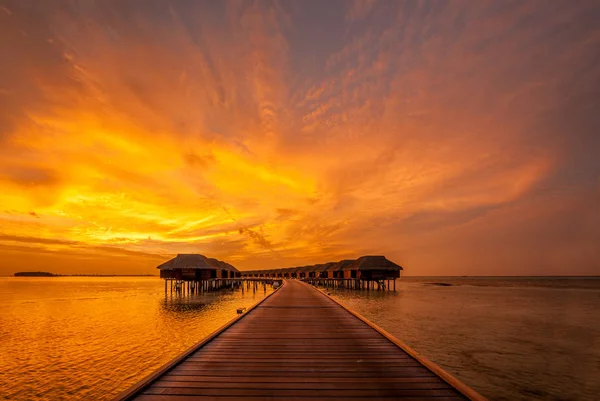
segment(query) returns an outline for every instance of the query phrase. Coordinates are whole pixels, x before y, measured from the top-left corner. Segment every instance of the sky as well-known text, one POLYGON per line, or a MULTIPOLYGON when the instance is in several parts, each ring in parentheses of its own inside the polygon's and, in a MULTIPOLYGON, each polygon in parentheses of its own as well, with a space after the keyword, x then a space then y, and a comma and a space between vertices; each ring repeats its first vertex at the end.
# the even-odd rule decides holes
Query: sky
POLYGON ((32 269, 59 273, 156 274, 156 266, 178 253, 200 253, 226 261, 242 270, 315 264, 367 255, 383 255, 404 267, 406 275, 600 275, 600 1, 457 1, 164 1, 144 0, 68 1, 0 0, 0 275, 32 269))

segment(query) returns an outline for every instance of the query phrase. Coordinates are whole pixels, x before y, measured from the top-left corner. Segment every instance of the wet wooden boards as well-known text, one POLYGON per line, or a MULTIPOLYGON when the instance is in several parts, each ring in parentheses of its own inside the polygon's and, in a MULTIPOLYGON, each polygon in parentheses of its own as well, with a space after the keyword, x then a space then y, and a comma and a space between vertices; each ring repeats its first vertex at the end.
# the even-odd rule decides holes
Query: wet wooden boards
POLYGON ((168 401, 268 399, 299 400, 374 400, 378 399, 427 400, 466 400, 465 396, 375 329, 346 310, 319 291, 304 283, 289 279, 282 288, 219 334, 182 360, 137 388, 134 394, 127 394, 118 400, 157 401, 168 401))

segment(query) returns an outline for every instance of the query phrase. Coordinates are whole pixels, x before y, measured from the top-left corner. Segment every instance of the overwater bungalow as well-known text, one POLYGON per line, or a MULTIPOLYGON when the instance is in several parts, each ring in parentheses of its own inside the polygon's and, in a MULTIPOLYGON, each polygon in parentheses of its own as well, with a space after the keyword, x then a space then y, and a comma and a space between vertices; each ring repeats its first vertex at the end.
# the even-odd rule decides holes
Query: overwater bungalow
POLYGON ((329 285, 351 286, 353 288, 374 287, 373 281, 380 287, 386 287, 384 281, 388 282, 387 286, 389 289, 390 281, 395 285, 395 279, 400 277, 400 272, 404 268, 390 261, 383 256, 370 256, 363 256, 355 260, 348 259, 337 262, 331 262, 320 264, 296 267, 261 270, 245 271, 240 274, 244 277, 263 277, 267 278, 296 279, 304 280, 313 283, 329 285))
POLYGON ((307 270, 313 266, 311 265, 307 265, 305 266, 300 266, 296 267, 296 272, 299 279, 303 279, 307 277, 308 275, 307 270))
POLYGON ((351 259, 347 259, 339 262, 331 269, 333 272, 333 278, 344 279, 348 279, 352 278, 354 279, 358 278, 358 270, 355 268, 354 270, 352 267, 357 260, 351 259))
POLYGON ((339 263, 337 262, 329 262, 320 266, 319 270, 319 277, 322 278, 334 278, 334 274, 333 276, 335 266, 339 263))
POLYGON ((404 269, 400 266, 390 261, 383 256, 362 256, 355 261, 350 267, 350 273, 354 270, 358 270, 358 278, 361 280, 392 280, 400 277, 400 271, 404 269))
POLYGON ((208 258, 200 254, 178 254, 176 257, 156 267, 160 270, 160 278, 186 281, 197 281, 221 278, 228 278, 241 277, 241 273, 233 266, 225 262, 212 258, 208 258))
POLYGON ((307 273, 308 278, 318 278, 320 273, 324 266, 324 264, 316 264, 307 269, 307 273))

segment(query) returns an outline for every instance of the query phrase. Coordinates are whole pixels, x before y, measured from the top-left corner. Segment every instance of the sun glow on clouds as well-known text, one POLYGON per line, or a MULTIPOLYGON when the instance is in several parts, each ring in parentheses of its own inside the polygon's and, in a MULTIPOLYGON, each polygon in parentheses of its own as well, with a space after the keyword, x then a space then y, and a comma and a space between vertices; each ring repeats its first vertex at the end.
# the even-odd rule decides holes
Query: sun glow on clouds
POLYGON ((599 198, 598 160, 591 155, 599 147, 593 130, 598 126, 598 33, 592 17, 599 12, 597 3, 530 3, 499 8, 494 5, 426 2, 282 3, 193 3, 146 2, 140 8, 118 2, 55 4, 8 1, 0 10, 0 42, 10 56, 0 69, 0 273, 18 270, 28 265, 55 271, 148 272, 163 259, 178 252, 202 252, 245 268, 289 266, 328 261, 369 253, 384 254, 414 274, 570 274, 561 268, 574 253, 589 252, 576 267, 580 274, 593 272, 600 256, 590 252, 599 230, 554 217, 554 211, 584 213, 583 222, 599 218, 591 200, 599 198), (561 243, 560 236, 541 235, 566 229, 578 233, 579 242, 561 243), (555 33, 568 25, 573 28, 559 36, 555 33))

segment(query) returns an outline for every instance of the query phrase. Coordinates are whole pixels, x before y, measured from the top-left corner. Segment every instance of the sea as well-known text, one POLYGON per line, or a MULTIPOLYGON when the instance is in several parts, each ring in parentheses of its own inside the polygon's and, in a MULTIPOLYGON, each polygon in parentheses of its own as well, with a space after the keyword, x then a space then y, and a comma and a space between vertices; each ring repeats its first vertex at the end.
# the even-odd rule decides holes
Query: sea
POLYGON ((409 277, 398 280, 397 292, 369 291, 358 292, 330 289, 330 293, 339 301, 389 332, 412 348, 491 400, 600 400, 600 277, 409 277))
POLYGON ((109 400, 192 346, 237 316, 237 309, 252 306, 274 290, 269 286, 257 290, 226 290, 198 295, 165 294, 164 281, 156 277, 0 277, 0 400, 34 401, 39 400, 109 400))
MULTIPOLYGON (((372 321, 491 400, 600 400, 600 277, 404 277, 396 281, 396 291, 361 291, 332 288, 326 289, 335 299, 372 321)), ((237 316, 237 308, 251 306, 270 293, 272 288, 243 291, 239 289, 185 296, 165 294, 163 281, 155 277, 0 277, 0 400, 108 400, 158 368, 237 316)))

